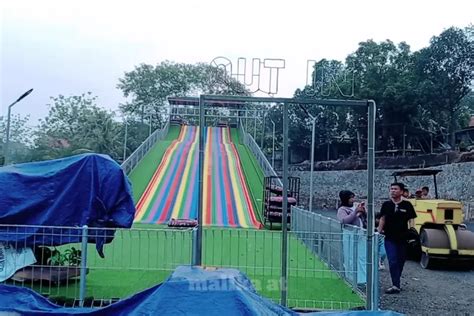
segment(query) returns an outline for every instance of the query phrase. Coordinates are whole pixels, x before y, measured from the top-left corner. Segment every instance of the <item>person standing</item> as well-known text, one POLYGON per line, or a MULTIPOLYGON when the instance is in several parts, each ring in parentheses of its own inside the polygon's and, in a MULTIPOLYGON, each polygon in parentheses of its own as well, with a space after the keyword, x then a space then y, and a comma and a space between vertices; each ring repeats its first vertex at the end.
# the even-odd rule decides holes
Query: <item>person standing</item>
POLYGON ((417 216, 412 204, 408 201, 402 198, 403 191, 405 187, 403 183, 392 183, 390 187, 390 200, 384 202, 381 208, 380 215, 381 216, 378 227, 378 232, 385 234, 385 247, 389 264, 389 268, 392 282, 392 287, 388 288, 384 293, 391 294, 396 294, 401 291, 400 280, 404 265, 406 260, 407 248, 407 237, 409 234, 409 228, 413 230, 415 225, 414 220, 417 216))
POLYGON ((352 191, 344 190, 339 192, 340 202, 340 206, 337 212, 337 217, 341 224, 346 225, 350 225, 357 226, 361 228, 367 228, 367 219, 365 207, 364 203, 359 204, 354 210, 354 205, 355 195, 352 191))

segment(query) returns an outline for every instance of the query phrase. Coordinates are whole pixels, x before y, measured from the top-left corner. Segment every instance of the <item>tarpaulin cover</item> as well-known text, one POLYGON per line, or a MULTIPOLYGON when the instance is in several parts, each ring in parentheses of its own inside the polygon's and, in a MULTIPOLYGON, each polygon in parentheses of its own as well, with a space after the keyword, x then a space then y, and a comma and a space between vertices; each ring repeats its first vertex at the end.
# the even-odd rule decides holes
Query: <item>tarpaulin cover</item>
MULTIPOLYGON (((172 274, 169 279, 162 284, 148 289, 133 296, 106 307, 98 309, 84 308, 65 308, 55 305, 28 289, 4 285, 0 285, 0 311, 16 312, 22 315, 132 315, 259 315, 297 315, 297 313, 274 303, 258 295, 247 277, 236 269, 205 269, 198 267, 181 266, 177 268, 172 274)), ((390 316, 399 314, 391 312, 372 312, 358 311, 358 312, 314 313, 312 315, 377 315, 390 316)))
MULTIPOLYGON (((132 224, 135 211, 130 182, 119 165, 108 156, 96 154, 84 154, 61 159, 39 162, 20 164, 0 168, 0 223, 10 225, 33 225, 66 227, 81 227, 85 225, 92 227, 112 227, 129 228, 132 224)), ((80 241, 81 229, 74 229, 33 227, 26 227, 16 228, 0 226, 0 241, 13 242, 18 246, 27 247, 37 245, 55 246, 80 241)), ((110 242, 112 233, 105 233, 109 238, 100 238, 99 243, 110 242)), ((98 238, 90 238, 90 242, 98 241, 98 238)))

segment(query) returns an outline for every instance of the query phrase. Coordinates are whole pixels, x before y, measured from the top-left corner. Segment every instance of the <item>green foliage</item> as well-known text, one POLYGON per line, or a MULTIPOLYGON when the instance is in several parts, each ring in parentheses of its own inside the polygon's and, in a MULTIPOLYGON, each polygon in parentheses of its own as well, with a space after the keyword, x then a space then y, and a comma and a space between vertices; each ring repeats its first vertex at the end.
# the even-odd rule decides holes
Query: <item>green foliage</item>
POLYGON ((81 153, 88 152, 105 153, 116 159, 120 157, 122 141, 122 127, 120 123, 115 120, 115 114, 102 108, 96 104, 96 97, 91 96, 91 92, 77 96, 65 96, 61 95, 51 98, 52 102, 48 116, 40 122, 39 128, 36 132, 35 149, 35 160, 50 159, 81 153))
POLYGON ((423 102, 424 106, 430 109, 430 115, 439 122, 449 131, 450 136, 449 143, 454 147, 454 131, 459 127, 459 119, 464 115, 468 109, 462 101, 471 91, 471 86, 474 79, 474 40, 472 36, 474 26, 470 26, 464 30, 452 27, 446 30, 439 35, 432 38, 429 46, 421 50, 416 54, 417 60, 416 70, 417 80, 419 84, 420 101, 423 102))
MULTIPOLYGON (((417 147, 431 135, 437 135, 454 146, 454 131, 458 128, 466 125, 472 111, 471 86, 474 78, 474 28, 472 25, 463 30, 453 27, 432 38, 428 47, 416 52, 411 52, 410 47, 404 42, 396 44, 389 40, 378 43, 371 40, 360 43, 356 51, 348 55, 344 64, 338 61, 323 59, 316 63, 312 78, 312 85, 295 91, 295 96, 302 98, 311 97, 346 99, 351 96, 356 99, 374 99, 377 104, 376 118, 378 139, 377 149, 386 149, 391 145, 401 149, 405 129, 408 141, 417 139, 417 147)), ((362 154, 362 143, 366 136, 366 109, 325 108, 315 105, 306 108, 316 119, 316 146, 330 142, 357 138, 359 153, 362 154)), ((290 111, 290 143, 293 147, 309 149, 311 140, 311 121, 305 111, 294 106, 290 111)))
POLYGON ((51 251, 51 257, 49 258, 47 262, 49 265, 56 266, 63 266, 67 265, 72 266, 76 266, 80 265, 81 261, 81 251, 72 247, 69 249, 67 249, 62 253, 56 248, 51 251))
MULTIPOLYGON (((10 121, 10 130, 9 153, 9 157, 10 161, 21 162, 28 161, 30 158, 30 151, 32 144, 31 140, 32 134, 32 130, 30 126, 28 126, 29 120, 29 116, 22 116, 18 114, 12 114, 10 121)), ((0 167, 4 162, 4 148, 6 140, 7 116, 0 116, 0 167)))
POLYGON ((131 71, 125 73, 123 78, 120 78, 117 86, 129 100, 128 103, 121 105, 121 110, 128 115, 131 114, 139 115, 143 122, 145 116, 151 113, 155 121, 161 122, 163 118, 163 106, 167 104, 167 98, 169 97, 198 95, 203 93, 210 94, 248 94, 247 90, 237 81, 226 77, 223 70, 215 68, 203 63, 193 64, 175 63, 166 61, 154 66, 147 64, 141 64, 131 71))

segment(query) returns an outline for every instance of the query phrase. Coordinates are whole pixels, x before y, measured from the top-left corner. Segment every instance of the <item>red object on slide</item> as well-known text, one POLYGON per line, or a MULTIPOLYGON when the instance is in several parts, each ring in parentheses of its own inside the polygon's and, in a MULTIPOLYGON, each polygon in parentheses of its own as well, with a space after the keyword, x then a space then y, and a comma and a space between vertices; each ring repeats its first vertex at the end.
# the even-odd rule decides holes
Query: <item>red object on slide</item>
POLYGON ((198 225, 198 221, 197 220, 189 219, 176 219, 172 218, 168 223, 168 226, 171 227, 195 227, 198 225))

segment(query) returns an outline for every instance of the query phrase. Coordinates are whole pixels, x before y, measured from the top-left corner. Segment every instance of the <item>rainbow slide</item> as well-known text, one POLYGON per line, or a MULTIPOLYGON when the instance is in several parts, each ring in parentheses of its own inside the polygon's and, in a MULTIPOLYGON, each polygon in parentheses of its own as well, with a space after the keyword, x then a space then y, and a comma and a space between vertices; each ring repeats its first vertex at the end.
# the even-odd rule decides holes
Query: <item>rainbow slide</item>
MULTIPOLYGON (((198 127, 192 126, 182 126, 178 138, 168 148, 142 196, 137 205, 137 211, 134 222, 163 224, 168 222, 171 218, 190 219, 197 219, 198 193, 198 157, 199 153, 198 144, 198 127)), ((206 132, 203 187, 203 224, 209 226, 258 228, 262 226, 255 216, 255 209, 250 198, 249 190, 246 184, 237 151, 231 140, 229 128, 207 127, 206 132)))

